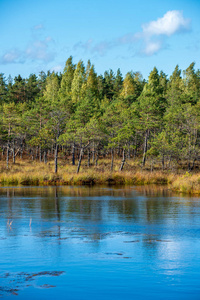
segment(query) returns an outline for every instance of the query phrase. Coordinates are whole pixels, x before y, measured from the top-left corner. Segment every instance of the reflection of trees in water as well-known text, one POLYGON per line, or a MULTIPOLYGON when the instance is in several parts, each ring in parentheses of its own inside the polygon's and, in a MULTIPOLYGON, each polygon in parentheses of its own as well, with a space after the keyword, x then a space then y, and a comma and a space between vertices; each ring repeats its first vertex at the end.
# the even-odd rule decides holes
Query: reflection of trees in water
MULTIPOLYGON (((177 222, 181 214, 185 211, 194 219, 198 214, 200 203, 193 198, 185 198, 169 196, 167 189, 160 186, 158 189, 147 187, 141 187, 136 189, 141 191, 135 193, 134 189, 124 188, 119 189, 115 188, 100 188, 96 187, 92 188, 82 187, 43 187, 29 188, 6 188, 0 189, 0 197, 4 197, 4 201, 0 201, 0 209, 8 219, 21 218, 27 217, 28 218, 33 217, 33 225, 34 223, 34 218, 51 221, 64 222, 61 226, 87 226, 88 220, 90 227, 88 231, 95 240, 101 239, 103 229, 99 225, 109 224, 113 220, 120 225, 120 221, 140 222, 144 224, 151 224, 177 222), (73 220, 73 224, 68 224, 73 220)), ((150 235, 149 239, 144 239, 144 243, 149 247, 155 244, 152 240, 150 235)), ((58 235, 61 236, 60 227, 57 225, 58 235)))
POLYGON ((166 185, 164 186, 160 185, 146 185, 142 186, 136 186, 135 189, 141 193, 146 196, 156 196, 160 197, 161 196, 165 197, 170 196, 177 195, 177 194, 172 192, 166 185))

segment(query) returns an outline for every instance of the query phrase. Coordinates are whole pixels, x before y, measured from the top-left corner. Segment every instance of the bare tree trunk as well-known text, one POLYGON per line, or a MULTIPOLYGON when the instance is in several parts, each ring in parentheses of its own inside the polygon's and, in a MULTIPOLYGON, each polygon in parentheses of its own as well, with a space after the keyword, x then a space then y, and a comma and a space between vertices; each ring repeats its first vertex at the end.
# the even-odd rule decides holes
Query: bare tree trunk
POLYGON ((129 141, 128 152, 128 160, 130 160, 131 154, 130 146, 130 142, 129 141))
POLYGON ((99 151, 97 149, 96 157, 95 166, 97 166, 99 154, 99 151))
POLYGON ((93 163, 94 165, 95 157, 95 142, 93 140, 93 163))
POLYGON ((72 148, 72 165, 75 165, 75 143, 74 141, 72 148))
POLYGON ((162 169, 164 172, 165 162, 164 155, 163 153, 162 160, 162 169))
POLYGON ((123 147, 123 155, 122 162, 120 167, 120 171, 122 171, 124 166, 125 160, 125 150, 123 147))
POLYGON ((194 158, 193 163, 191 169, 192 171, 194 169, 196 158, 194 158))
POLYGON ((55 167, 55 173, 57 173, 58 165, 57 163, 58 159, 58 145, 56 142, 55 147, 54 161, 55 167))
POLYGON ((34 154, 33 150, 31 150, 32 162, 34 159, 34 154))
POLYGON ((87 164, 89 168, 90 166, 90 148, 88 148, 88 161, 87 164))
POLYGON ((20 148, 21 148, 20 153, 20 157, 22 160, 23 150, 23 143, 21 141, 20 148))
POLYGON ((188 171, 191 172, 194 168, 195 163, 196 159, 195 157, 193 160, 192 166, 189 161, 188 166, 188 171))
POLYGON ((44 153, 44 162, 46 165, 47 161, 47 150, 45 148, 44 153))
POLYGON ((2 161, 4 157, 5 148, 3 148, 2 153, 2 161))
POLYGON ((114 159, 114 151, 112 147, 111 152, 111 171, 113 171, 114 159))
POLYGON ((35 158, 37 161, 38 155, 38 145, 36 148, 35 154, 35 158))
POLYGON ((170 155, 168 163, 168 167, 170 170, 171 164, 171 155, 170 155))
POLYGON ((77 172, 78 175, 80 168, 83 155, 83 151, 84 153, 83 148, 84 147, 81 147, 79 159, 78 163, 77 172))
POLYGON ((42 153, 41 146, 39 146, 39 161, 42 162, 42 153))
POLYGON ((15 164, 15 146, 13 144, 13 164, 15 164))
POLYGON ((7 145, 7 155, 6 156, 7 168, 8 170, 9 162, 9 142, 7 145))
POLYGON ((136 148, 134 148, 133 155, 134 160, 136 157, 136 148))
POLYGON ((153 163, 154 163, 152 158, 151 165, 151 174, 153 171, 153 163))
POLYGON ((143 154, 142 167, 146 166, 145 165, 146 159, 147 148, 148 144, 149 131, 147 128, 145 135, 144 150, 143 154))
POLYGON ((118 158, 120 155, 120 146, 118 144, 117 153, 118 158))

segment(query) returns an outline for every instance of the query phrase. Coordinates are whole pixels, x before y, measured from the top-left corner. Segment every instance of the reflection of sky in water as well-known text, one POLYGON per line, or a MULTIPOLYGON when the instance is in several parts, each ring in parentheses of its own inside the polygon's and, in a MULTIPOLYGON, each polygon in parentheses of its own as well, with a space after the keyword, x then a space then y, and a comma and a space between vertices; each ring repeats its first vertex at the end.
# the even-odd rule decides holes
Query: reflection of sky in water
MULTIPOLYGON (((17 286, 16 280, 22 272, 31 273, 49 271, 64 271, 63 276, 36 276, 28 288, 23 277, 18 291, 20 299, 26 299, 27 295, 33 295, 33 299, 38 297, 44 299, 56 299, 57 292, 60 299, 94 299, 109 299, 115 297, 115 299, 169 299, 198 299, 200 293, 199 282, 200 260, 199 254, 200 242, 200 202, 198 198, 180 197, 169 194, 164 190, 148 190, 73 187, 43 188, 0 188, 0 247, 1 251, 0 262, 1 271, 0 286, 9 287, 12 278, 13 287, 17 286), (48 289, 43 288, 49 285, 56 286, 48 289), (6 273, 10 273, 8 278, 3 278, 6 273), (11 227, 6 223, 12 221, 11 227)), ((0 294, 13 296, 10 291, 0 290, 0 294)))

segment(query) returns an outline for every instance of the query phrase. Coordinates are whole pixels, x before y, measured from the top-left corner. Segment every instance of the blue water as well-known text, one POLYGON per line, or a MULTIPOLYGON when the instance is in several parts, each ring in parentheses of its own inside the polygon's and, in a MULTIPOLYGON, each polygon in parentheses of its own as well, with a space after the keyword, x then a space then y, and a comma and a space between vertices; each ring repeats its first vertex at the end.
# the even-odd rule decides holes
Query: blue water
POLYGON ((126 188, 46 187, 27 187, 25 188, 0 188, 0 297, 7 299, 78 299, 82 300, 99 299, 187 299, 200 299, 200 198, 173 195, 164 189, 155 190, 150 188, 146 189, 126 188))

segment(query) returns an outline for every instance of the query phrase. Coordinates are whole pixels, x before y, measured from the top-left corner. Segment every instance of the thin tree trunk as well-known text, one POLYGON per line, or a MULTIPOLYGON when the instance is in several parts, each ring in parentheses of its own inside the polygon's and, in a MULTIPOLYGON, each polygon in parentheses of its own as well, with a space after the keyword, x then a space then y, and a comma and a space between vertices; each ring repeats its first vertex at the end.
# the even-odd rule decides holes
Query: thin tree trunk
POLYGON ((80 168, 83 155, 83 147, 81 147, 79 159, 77 169, 77 175, 79 172, 80 168))
POLYGON ((151 174, 153 171, 153 163, 154 163, 152 158, 151 165, 151 174))
POLYGON ((2 153, 2 161, 4 157, 5 148, 3 148, 2 153))
POLYGON ((35 158, 37 161, 38 155, 38 147, 37 145, 36 150, 35 158))
POLYGON ((75 143, 73 143, 72 150, 72 165, 75 165, 75 143))
POLYGON ((134 148, 133 155, 134 160, 136 157, 136 148, 134 148))
POLYGON ((13 143, 13 164, 15 164, 15 147, 13 143))
POLYGON ((93 140, 93 163, 94 165, 95 157, 95 142, 93 140))
POLYGON ((125 160, 125 150, 123 147, 123 153, 122 162, 120 167, 120 171, 122 171, 124 166, 125 160))
POLYGON ((42 162, 42 153, 41 146, 39 146, 39 161, 42 162))
POLYGON ((8 170, 9 162, 9 142, 7 145, 7 155, 6 156, 7 168, 8 170))
POLYGON ((95 166, 97 166, 99 155, 99 151, 97 149, 96 157, 95 166))
POLYGON ((148 143, 149 130, 147 128, 145 135, 144 150, 143 154, 142 167, 144 167, 145 166, 146 158, 147 149, 148 143))
POLYGON ((113 171, 114 159, 114 151, 112 147, 111 152, 111 171, 113 171))
POLYGON ((129 141, 128 152, 128 160, 130 160, 131 154, 130 146, 130 142, 129 141))
POLYGON ((56 142, 55 147, 54 161, 55 167, 55 173, 57 173, 58 165, 57 163, 58 159, 58 145, 56 142))
POLYGON ((118 146, 117 153, 118 158, 120 155, 120 146, 118 146))
POLYGON ((171 165, 171 154, 168 162, 168 167, 170 170, 171 165))
POLYGON ((191 170, 193 170, 195 165, 196 158, 194 158, 191 170))
POLYGON ((162 160, 162 169, 164 172, 165 162, 164 155, 163 153, 162 160))
POLYGON ((90 166, 90 148, 88 148, 88 161, 87 164, 89 168, 90 166))
POLYGON ((46 165, 47 161, 47 150, 45 148, 44 153, 44 162, 46 165))
POLYGON ((191 172, 194 168, 195 163, 196 159, 195 157, 192 164, 192 167, 189 161, 188 166, 188 171, 191 172))
POLYGON ((23 150, 23 143, 21 143, 20 146, 21 150, 20 151, 20 157, 22 160, 23 150))

